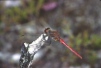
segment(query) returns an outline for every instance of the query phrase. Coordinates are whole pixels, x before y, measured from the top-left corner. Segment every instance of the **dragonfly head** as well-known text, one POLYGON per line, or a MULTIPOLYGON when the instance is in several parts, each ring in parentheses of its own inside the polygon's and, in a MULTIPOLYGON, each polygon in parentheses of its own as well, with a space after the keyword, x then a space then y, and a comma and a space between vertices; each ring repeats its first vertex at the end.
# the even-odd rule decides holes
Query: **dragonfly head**
POLYGON ((46 28, 44 31, 47 35, 48 32, 49 34, 50 28, 46 28))
POLYGON ((60 40, 60 36, 58 32, 50 29, 51 28, 46 28, 44 31, 46 34, 56 41, 59 41, 60 40))

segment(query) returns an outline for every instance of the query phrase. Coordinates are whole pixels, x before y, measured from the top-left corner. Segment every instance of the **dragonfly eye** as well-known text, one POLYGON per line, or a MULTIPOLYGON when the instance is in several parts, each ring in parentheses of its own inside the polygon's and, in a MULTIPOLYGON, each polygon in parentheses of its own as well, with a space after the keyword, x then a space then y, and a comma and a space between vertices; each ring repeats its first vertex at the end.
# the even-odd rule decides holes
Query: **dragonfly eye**
POLYGON ((50 28, 47 28, 43 31, 47 34, 49 32, 50 28))

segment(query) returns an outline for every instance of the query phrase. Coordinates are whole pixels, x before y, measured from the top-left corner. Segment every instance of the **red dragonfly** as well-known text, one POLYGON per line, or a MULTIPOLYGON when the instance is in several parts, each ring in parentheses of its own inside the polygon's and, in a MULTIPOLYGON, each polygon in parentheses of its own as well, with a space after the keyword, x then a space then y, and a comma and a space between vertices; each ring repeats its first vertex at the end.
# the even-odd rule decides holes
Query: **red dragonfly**
POLYGON ((58 32, 57 31, 53 31, 49 28, 46 28, 44 31, 45 33, 49 35, 56 41, 58 41, 64 45, 69 49, 71 50, 69 51, 71 51, 77 56, 81 59, 82 59, 82 56, 81 56, 73 49, 67 44, 65 42, 60 36, 58 32))

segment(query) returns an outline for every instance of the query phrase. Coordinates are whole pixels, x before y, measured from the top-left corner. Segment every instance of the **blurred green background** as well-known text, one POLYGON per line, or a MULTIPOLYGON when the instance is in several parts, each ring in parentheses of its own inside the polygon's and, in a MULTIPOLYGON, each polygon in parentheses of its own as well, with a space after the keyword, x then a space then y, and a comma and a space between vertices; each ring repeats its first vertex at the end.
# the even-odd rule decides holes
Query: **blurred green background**
POLYGON ((4 0, 0 1, 0 68, 19 68, 19 59, 21 46, 22 46, 24 42, 26 42, 30 43, 34 40, 42 33, 45 28, 49 27, 58 31, 63 39, 75 50, 84 58, 82 60, 80 59, 76 56, 68 49, 63 46, 58 42, 52 41, 52 43, 50 46, 46 45, 49 47, 43 47, 38 53, 34 59, 36 59, 37 60, 33 61, 33 68, 101 68, 101 1, 99 0, 8 0, 2 1, 4 0))

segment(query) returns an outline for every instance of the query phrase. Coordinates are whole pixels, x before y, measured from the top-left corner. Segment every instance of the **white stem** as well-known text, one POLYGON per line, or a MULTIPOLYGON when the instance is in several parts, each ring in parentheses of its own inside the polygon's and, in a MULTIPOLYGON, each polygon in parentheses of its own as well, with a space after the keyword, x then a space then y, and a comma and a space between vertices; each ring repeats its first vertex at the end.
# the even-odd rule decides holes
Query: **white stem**
POLYGON ((29 45, 29 49, 28 50, 30 54, 31 54, 38 51, 41 47, 42 46, 43 46, 48 39, 48 36, 45 34, 41 34, 38 39, 37 39, 30 44, 29 45))

